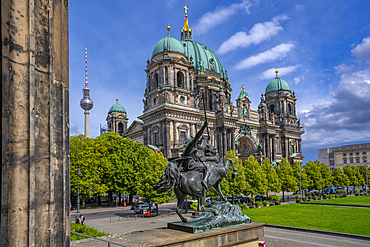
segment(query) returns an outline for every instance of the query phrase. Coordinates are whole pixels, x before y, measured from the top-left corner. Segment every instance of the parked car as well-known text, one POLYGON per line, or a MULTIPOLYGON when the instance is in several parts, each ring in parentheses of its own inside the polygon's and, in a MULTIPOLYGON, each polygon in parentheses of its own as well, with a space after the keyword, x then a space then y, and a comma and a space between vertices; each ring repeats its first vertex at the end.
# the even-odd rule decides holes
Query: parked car
POLYGON ((255 201, 262 201, 260 202, 267 200, 267 197, 263 195, 258 195, 255 197, 255 201))
MULTIPOLYGON (((141 204, 135 207, 134 210, 135 213, 139 213, 142 214, 144 210, 149 210, 149 204, 147 203, 143 204, 141 204)), ((155 212, 156 208, 152 206, 151 207, 151 213, 154 212, 155 212)))
POLYGON ((189 209, 191 209, 190 205, 193 203, 197 203, 197 200, 187 200, 187 202, 185 201, 183 205, 183 209, 185 209, 186 207, 186 202, 187 204, 187 208, 189 209))

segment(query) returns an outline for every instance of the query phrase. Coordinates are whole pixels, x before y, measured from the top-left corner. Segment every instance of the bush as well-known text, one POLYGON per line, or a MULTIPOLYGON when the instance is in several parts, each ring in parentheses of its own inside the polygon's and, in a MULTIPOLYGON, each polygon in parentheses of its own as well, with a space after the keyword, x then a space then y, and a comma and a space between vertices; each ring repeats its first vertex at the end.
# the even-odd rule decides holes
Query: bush
POLYGON ((276 202, 279 202, 281 200, 281 196, 275 196, 275 198, 274 198, 276 202))
POLYGON ((198 208, 198 203, 193 203, 189 206, 196 212, 197 212, 198 208))
POLYGON ((255 201, 255 199, 256 198, 252 197, 251 196, 250 201, 253 205, 255 201))
POLYGON ((265 200, 264 199, 263 204, 264 206, 268 206, 269 205, 269 201, 265 200))
POLYGON ((334 194, 330 194, 329 197, 329 199, 333 199, 334 198, 334 194))
POLYGON ((355 194, 359 194, 359 189, 355 189, 355 194))
POLYGON ((305 203, 306 201, 307 203, 308 199, 307 197, 303 197, 302 199, 305 203))
POLYGON ((302 197, 301 196, 300 194, 296 194, 295 197, 297 200, 302 197))
POLYGON ((268 200, 274 200, 275 196, 273 195, 269 195, 268 198, 268 200))
POLYGON ((242 204, 239 206, 243 209, 248 209, 248 205, 246 204, 242 204))
POLYGON ((257 201, 254 203, 257 208, 261 207, 262 203, 259 201, 257 201))
POLYGON ((339 195, 337 194, 335 194, 335 198, 339 198, 339 195))
MULTIPOLYGON (((96 229, 95 228, 84 225, 78 224, 71 222, 70 225, 70 230, 75 232, 87 235, 94 237, 108 236, 110 234, 103 232, 101 232, 96 229)), ((86 237, 79 235, 71 233, 70 237, 71 241, 73 241, 82 239, 86 239, 89 237, 86 237)))
POLYGON ((310 198, 311 196, 311 194, 312 193, 308 192, 306 193, 306 197, 310 198))
POLYGON ((313 199, 314 201, 318 200, 318 196, 314 196, 313 199))

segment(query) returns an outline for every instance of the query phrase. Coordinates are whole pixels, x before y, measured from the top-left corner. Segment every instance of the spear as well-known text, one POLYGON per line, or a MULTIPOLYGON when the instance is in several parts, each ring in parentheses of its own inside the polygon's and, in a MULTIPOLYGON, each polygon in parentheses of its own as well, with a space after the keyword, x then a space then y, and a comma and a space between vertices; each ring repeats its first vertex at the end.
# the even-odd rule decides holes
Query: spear
MULTIPOLYGON (((204 107, 205 121, 207 121, 206 112, 206 105, 205 101, 204 92, 202 92, 203 102, 204 107)), ((208 133, 207 144, 210 138, 209 129, 207 124, 207 135, 208 133)))

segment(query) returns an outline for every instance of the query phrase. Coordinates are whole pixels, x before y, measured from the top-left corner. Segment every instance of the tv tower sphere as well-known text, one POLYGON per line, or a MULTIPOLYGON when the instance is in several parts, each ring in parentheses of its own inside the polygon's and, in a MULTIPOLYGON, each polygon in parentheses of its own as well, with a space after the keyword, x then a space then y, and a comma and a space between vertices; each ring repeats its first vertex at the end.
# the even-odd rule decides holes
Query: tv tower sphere
POLYGON ((89 92, 90 91, 87 87, 83 89, 84 93, 84 97, 81 99, 80 104, 81 108, 85 110, 86 111, 91 110, 93 107, 93 101, 90 99, 89 92))

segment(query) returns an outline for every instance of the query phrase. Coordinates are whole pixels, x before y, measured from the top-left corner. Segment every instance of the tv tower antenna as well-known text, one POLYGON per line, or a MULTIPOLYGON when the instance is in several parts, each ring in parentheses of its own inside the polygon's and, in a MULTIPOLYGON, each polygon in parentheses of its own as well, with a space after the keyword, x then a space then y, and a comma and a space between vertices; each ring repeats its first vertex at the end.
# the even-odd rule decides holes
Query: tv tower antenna
POLYGON ((89 109, 90 111, 93 107, 93 102, 90 98, 89 93, 87 76, 87 46, 85 46, 85 88, 83 88, 83 95, 84 95, 80 102, 80 104, 81 108, 85 110, 84 115, 85 113, 85 133, 84 131, 85 137, 89 137, 89 109))

